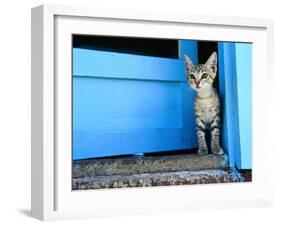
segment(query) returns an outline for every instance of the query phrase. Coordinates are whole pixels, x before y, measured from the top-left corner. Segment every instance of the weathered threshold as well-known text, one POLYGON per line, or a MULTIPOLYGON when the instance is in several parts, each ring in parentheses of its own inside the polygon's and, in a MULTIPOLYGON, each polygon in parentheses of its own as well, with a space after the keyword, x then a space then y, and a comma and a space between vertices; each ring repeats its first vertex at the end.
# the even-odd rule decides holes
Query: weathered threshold
POLYGON ((219 156, 211 154, 210 155, 200 156, 196 154, 182 154, 178 155, 154 156, 132 157, 128 157, 113 159, 103 158, 105 159, 95 159, 79 160, 73 161, 73 178, 79 178, 87 176, 118 175, 123 175, 145 173, 164 172, 187 171, 193 170, 214 169, 224 169, 228 167, 228 160, 227 155, 223 155, 219 156))

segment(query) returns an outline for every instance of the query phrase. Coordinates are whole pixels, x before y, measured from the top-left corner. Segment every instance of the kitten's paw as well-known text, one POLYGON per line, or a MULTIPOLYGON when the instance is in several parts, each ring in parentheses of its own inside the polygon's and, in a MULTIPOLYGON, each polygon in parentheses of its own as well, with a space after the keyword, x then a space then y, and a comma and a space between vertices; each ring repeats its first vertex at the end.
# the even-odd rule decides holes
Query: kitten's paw
POLYGON ((207 155, 208 153, 208 149, 206 148, 199 148, 197 152, 197 154, 202 156, 203 155, 207 155))
POLYGON ((216 155, 223 155, 224 153, 223 149, 219 146, 214 147, 212 149, 212 153, 216 155))

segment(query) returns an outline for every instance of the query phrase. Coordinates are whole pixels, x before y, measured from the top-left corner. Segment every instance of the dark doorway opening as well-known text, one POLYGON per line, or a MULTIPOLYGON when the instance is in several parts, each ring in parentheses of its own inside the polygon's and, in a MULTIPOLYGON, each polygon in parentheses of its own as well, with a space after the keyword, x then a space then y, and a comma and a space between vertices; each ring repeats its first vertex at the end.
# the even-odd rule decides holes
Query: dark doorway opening
MULTIPOLYGON (((198 63, 201 64, 205 64, 208 59, 213 52, 216 52, 218 57, 218 42, 212 41, 198 41, 198 63)), ((213 87, 217 89, 218 93, 219 91, 219 68, 217 64, 217 76, 214 82, 213 87)), ((219 63, 219 60, 218 61, 219 63)))
POLYGON ((127 53, 131 54, 152 56, 170 58, 178 58, 178 40, 168 39, 143 38, 125 37, 99 36, 77 35, 73 35, 73 47, 91 49, 93 50, 110 51, 122 53, 127 53))

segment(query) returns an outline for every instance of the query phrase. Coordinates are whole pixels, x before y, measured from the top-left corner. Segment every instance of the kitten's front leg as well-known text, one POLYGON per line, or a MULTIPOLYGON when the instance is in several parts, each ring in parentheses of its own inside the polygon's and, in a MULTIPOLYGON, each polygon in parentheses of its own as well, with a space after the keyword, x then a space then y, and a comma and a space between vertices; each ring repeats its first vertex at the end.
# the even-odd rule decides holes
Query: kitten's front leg
POLYGON ((205 126, 201 124, 201 126, 198 122, 196 126, 197 132, 197 138, 199 147, 197 153, 200 155, 207 155, 208 153, 208 149, 205 136, 205 126))
POLYGON ((217 155, 221 155, 225 153, 224 152, 222 148, 220 146, 220 133, 219 118, 218 120, 214 120, 214 123, 211 124, 211 145, 212 153, 217 155))

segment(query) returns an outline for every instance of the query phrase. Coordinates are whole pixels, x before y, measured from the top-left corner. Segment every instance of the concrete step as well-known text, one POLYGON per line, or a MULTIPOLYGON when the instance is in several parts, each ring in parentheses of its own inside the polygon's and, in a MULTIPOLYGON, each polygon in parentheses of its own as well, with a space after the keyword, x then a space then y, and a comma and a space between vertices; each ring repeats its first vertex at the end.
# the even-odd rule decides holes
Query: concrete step
POLYGON ((216 169, 209 170, 184 171, 178 172, 163 172, 145 173, 126 175, 114 175, 92 176, 87 176, 73 179, 73 190, 97 189, 112 188, 140 187, 158 186, 177 185, 203 184, 218 183, 244 182, 245 178, 237 171, 234 169, 230 170, 216 169))
POLYGON ((210 154, 211 155, 200 156, 196 154, 180 154, 178 155, 152 156, 130 157, 116 158, 110 159, 106 158, 102 159, 95 159, 79 160, 73 161, 73 178, 79 178, 101 176, 140 174, 148 173, 163 172, 191 171, 209 169, 224 169, 228 167, 228 159, 226 154, 221 156, 210 154))

